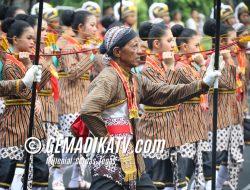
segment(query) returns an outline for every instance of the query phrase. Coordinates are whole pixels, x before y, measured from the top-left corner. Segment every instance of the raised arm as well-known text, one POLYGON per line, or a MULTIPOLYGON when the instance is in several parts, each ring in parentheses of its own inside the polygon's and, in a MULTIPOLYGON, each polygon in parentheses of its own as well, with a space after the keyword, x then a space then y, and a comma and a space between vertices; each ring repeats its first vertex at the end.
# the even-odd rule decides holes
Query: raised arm
MULTIPOLYGON (((15 80, 20 79, 24 76, 21 73, 21 72, 17 67, 12 64, 5 64, 3 68, 3 78, 6 80, 15 80)), ((24 87, 21 91, 16 91, 18 92, 14 95, 20 96, 18 97, 23 98, 29 100, 30 100, 32 95, 31 91, 28 87, 24 87)))
POLYGON ((139 84, 141 81, 141 103, 146 104, 144 105, 159 106, 169 106, 177 104, 185 101, 192 98, 200 95, 207 92, 209 90, 209 86, 206 85, 203 81, 199 80, 200 81, 195 81, 189 84, 169 85, 165 83, 155 83, 142 76, 142 77, 138 76, 138 80, 139 84))

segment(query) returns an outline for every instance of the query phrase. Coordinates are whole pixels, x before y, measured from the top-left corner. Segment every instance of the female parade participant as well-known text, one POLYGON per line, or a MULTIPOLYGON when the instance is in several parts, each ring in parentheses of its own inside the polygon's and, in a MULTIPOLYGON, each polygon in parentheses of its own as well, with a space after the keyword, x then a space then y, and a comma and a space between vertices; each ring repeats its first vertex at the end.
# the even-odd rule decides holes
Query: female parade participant
POLYGON ((151 5, 149 9, 149 17, 151 21, 155 20, 156 18, 160 18, 164 20, 165 24, 169 25, 170 24, 170 20, 169 11, 168 5, 167 5, 164 3, 155 3, 151 4, 151 5))
POLYGON ((124 25, 129 26, 127 27, 132 27, 136 24, 137 18, 136 12, 136 8, 133 2, 125 0, 123 0, 122 3, 122 11, 121 15, 119 11, 120 9, 120 2, 116 3, 114 7, 114 15, 116 19, 117 20, 121 20, 124 25), (120 18, 121 16, 121 19, 120 18))
POLYGON ((103 34, 105 31, 105 30, 101 23, 101 8, 97 3, 90 1, 86 1, 88 2, 84 2, 81 9, 85 11, 87 11, 96 16, 97 22, 97 27, 96 40, 101 40, 102 42, 103 38, 103 34))
MULTIPOLYGON (((184 144, 182 136, 184 135, 180 128, 178 110, 178 106, 160 107, 145 106, 144 107, 144 113, 141 117, 137 127, 137 138, 145 140, 149 139, 154 140, 164 139, 166 143, 164 153, 162 154, 158 153, 152 154, 143 154, 146 164, 146 168, 154 184, 159 188, 172 189, 176 186, 181 187, 177 185, 186 180, 181 178, 181 176, 173 176, 177 168, 178 167, 173 159, 175 151, 175 147, 177 147, 184 144)), ((166 27, 165 23, 151 24, 150 22, 144 22, 141 26, 139 31, 141 39, 148 41, 148 46, 151 51, 152 55, 147 56, 145 65, 142 71, 142 74, 151 81, 159 83, 163 82, 167 84, 177 84, 179 79, 177 73, 173 71, 174 65, 173 49, 175 44, 173 35, 170 29, 166 27), (168 57, 163 57, 164 54, 169 54, 168 57)))
MULTIPOLYGON (((41 105, 41 118, 43 127, 46 133, 48 140, 51 136, 55 138, 60 136, 58 125, 59 124, 58 117, 58 111, 54 101, 58 101, 59 95, 58 82, 56 76, 56 70, 52 63, 54 57, 40 57, 41 60, 47 59, 46 61, 50 62, 50 73, 48 73, 50 78, 42 89, 38 89, 38 98, 41 105)), ((34 172, 34 178, 33 183, 36 183, 36 186, 43 186, 48 185, 48 173, 49 169, 46 163, 47 156, 42 155, 40 158, 36 157, 35 162, 34 160, 34 165, 39 165, 40 170, 36 169, 34 172), (47 175, 43 177, 38 175, 41 173, 46 173, 47 175), (39 181, 37 183, 36 179, 39 181)), ((49 39, 47 39, 47 23, 43 18, 42 23, 41 34, 40 49, 43 50, 41 53, 52 53, 51 47, 45 47, 50 44, 49 39)), ((14 19, 27 21, 34 29, 36 35, 37 32, 37 17, 33 15, 25 15, 19 14, 14 19)), ((62 181, 58 181, 52 182, 52 189, 60 189, 59 187, 64 185, 62 181)), ((57 178, 54 176, 53 181, 57 178)))
POLYGON ((75 32, 73 31, 71 26, 72 16, 74 15, 74 11, 70 10, 66 10, 64 11, 63 11, 60 17, 61 24, 62 34, 65 34, 73 37, 75 36, 75 32))
MULTIPOLYGON (((79 111, 82 103, 87 93, 88 86, 90 82, 89 76, 90 70, 93 65, 93 61, 90 60, 91 51, 86 51, 88 52, 61 56, 61 64, 58 69, 60 80, 59 78, 60 89, 59 118, 60 126, 65 137, 72 137, 72 134, 70 130, 70 127, 73 122, 79 115, 79 111)), ((88 41, 90 42, 96 32, 96 23, 97 25, 96 17, 90 13, 85 11, 78 11, 73 14, 72 21, 72 28, 75 33, 75 37, 70 36, 65 34, 60 38, 58 40, 58 44, 59 48, 63 51, 79 51, 84 50, 91 49, 91 44, 84 44, 88 41)), ((79 169, 77 165, 78 164, 74 164, 72 178, 69 187, 76 188, 87 184, 79 177, 79 169)))
MULTIPOLYGON (((168 85, 164 83, 156 83, 149 80, 141 75, 136 76, 131 74, 131 68, 137 66, 140 59, 140 44, 139 39, 134 31, 130 28, 123 26, 118 26, 112 28, 106 33, 102 50, 102 53, 106 53, 107 57, 107 65, 91 84, 89 93, 84 100, 81 111, 81 118, 88 127, 93 135, 97 137, 104 137, 107 135, 117 137, 130 138, 133 133, 134 119, 138 118, 138 103, 153 106, 170 106, 199 95, 207 91, 207 84, 212 85, 216 77, 220 74, 212 70, 209 71, 203 81, 199 80, 187 85, 168 85)), ((93 177, 91 189, 106 190, 123 189, 123 187, 131 189, 146 190, 156 189, 149 177, 144 172, 145 170, 144 163, 140 154, 134 154, 134 145, 130 139, 127 151, 125 152, 118 147, 118 153, 111 152, 103 153, 96 153, 93 155, 91 168, 93 177)))
MULTIPOLYGON (((6 108, 0 120, 1 131, 0 142, 1 152, 0 167, 2 167, 1 171, 0 182, 2 189, 9 188, 12 181, 17 162, 23 159, 24 153, 24 149, 23 147, 28 133, 31 93, 31 89, 26 88, 14 95, 10 95, 5 98, 5 102, 6 108)), ((4 61, 3 73, 3 79, 8 80, 21 79, 32 65, 29 55, 32 51, 34 47, 34 30, 27 22, 13 19, 6 19, 2 24, 2 29, 7 35, 8 42, 13 46, 13 55, 7 54, 4 61)), ((38 112, 35 116, 35 122, 33 130, 33 135, 39 139, 45 138, 45 137, 38 112)), ((48 79, 47 78, 47 68, 50 66, 43 62, 44 70, 42 80, 39 86, 43 87, 48 79)), ((34 155, 34 157, 40 155, 34 155)))
MULTIPOLYGON (((225 67, 222 72, 222 76, 219 82, 218 110, 217 149, 217 165, 221 166, 218 173, 216 185, 217 185, 217 189, 221 189, 224 182, 228 177, 229 172, 229 184, 232 189, 237 189, 239 172, 241 165, 243 161, 243 145, 244 141, 243 136, 242 125, 241 127, 243 113, 242 112, 240 104, 237 100, 236 91, 237 62, 235 58, 229 52, 225 52, 223 56, 225 63, 225 67)), ((233 28, 227 25, 221 24, 220 34, 224 36, 221 40, 222 46, 229 45, 229 49, 231 52, 234 47, 232 44, 236 37, 236 33, 233 28)), ((204 34, 214 37, 215 35, 215 29, 216 21, 211 19, 206 22, 204 26, 204 34)), ((210 117, 212 117, 213 104, 212 103, 212 91, 209 97, 209 101, 210 117)), ((209 132, 209 139, 210 146, 208 146, 206 151, 211 153, 212 138, 212 134, 213 133, 209 132)), ((207 176, 211 175, 211 171, 207 170, 207 176)), ((208 165, 208 168, 211 167, 211 165, 208 165)), ((209 163, 209 161, 205 162, 209 163)))
MULTIPOLYGON (((183 138, 185 142, 179 149, 180 153, 185 160, 185 164, 183 173, 187 179, 190 179, 194 171, 196 164, 202 172, 201 144, 199 142, 206 139, 208 130, 207 119, 208 114, 206 106, 206 95, 202 95, 201 97, 193 99, 183 103, 179 107, 179 117, 183 134, 183 138)), ((171 28, 173 33, 174 37, 177 37, 176 42, 179 49, 179 52, 181 55, 175 67, 179 74, 179 83, 186 84, 198 80, 202 78, 206 70, 205 61, 201 53, 191 54, 194 52, 200 52, 200 41, 201 39, 197 32, 191 29, 185 28, 180 25, 176 25, 171 28)))

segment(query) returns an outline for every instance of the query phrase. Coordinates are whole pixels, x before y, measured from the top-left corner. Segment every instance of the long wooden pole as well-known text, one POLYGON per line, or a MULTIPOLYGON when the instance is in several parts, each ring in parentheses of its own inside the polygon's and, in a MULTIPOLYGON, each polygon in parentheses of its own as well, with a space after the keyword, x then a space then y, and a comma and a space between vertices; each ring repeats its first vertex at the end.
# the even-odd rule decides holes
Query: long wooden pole
MULTIPOLYGON (((217 130, 218 104, 218 80, 215 84, 214 88, 213 101, 213 130, 212 149, 212 190, 215 190, 216 188, 216 153, 217 135, 217 130)), ((215 65, 214 63, 215 70, 218 70, 219 66, 219 62, 220 44, 220 16, 221 4, 221 0, 217 0, 216 5, 216 29, 215 48, 215 65)))
MULTIPOLYGON (((34 65, 38 65, 39 63, 40 44, 41 36, 42 19, 43 9, 43 0, 40 0, 39 2, 39 6, 38 23, 37 36, 36 41, 36 45, 35 58, 34 65)), ((32 92, 31 107, 30 114, 30 118, 28 134, 28 140, 31 136, 32 138, 32 132, 34 124, 35 105, 36 97, 36 82, 34 82, 33 85, 32 92)), ((30 153, 26 151, 26 158, 25 167, 24 180, 24 184, 23 189, 26 190, 27 190, 27 186, 29 170, 30 154, 30 153)))

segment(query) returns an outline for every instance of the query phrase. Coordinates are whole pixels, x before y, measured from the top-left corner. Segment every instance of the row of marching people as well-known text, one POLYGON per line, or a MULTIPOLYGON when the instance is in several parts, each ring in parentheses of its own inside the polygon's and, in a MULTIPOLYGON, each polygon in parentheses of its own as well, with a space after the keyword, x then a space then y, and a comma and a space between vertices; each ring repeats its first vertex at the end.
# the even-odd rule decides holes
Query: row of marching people
MULTIPOLYGON (((92 180, 91 188, 89 182, 85 181, 86 167, 77 163, 72 164, 73 170, 68 187, 72 189, 84 188, 97 189, 154 189, 158 188, 167 189, 187 189, 190 178, 194 175, 195 179, 192 188, 198 188, 209 189, 211 185, 211 164, 212 122, 213 106, 212 102, 214 81, 219 77, 218 128, 217 161, 218 165, 217 188, 221 188, 226 179, 232 189, 237 189, 239 172, 243 159, 243 139, 242 122, 244 110, 246 106, 245 74, 246 60, 243 43, 236 44, 237 35, 242 34, 227 25, 222 24, 221 33, 224 37, 221 41, 222 47, 227 47, 227 51, 221 51, 219 71, 214 71, 214 56, 200 54, 200 37, 194 30, 175 25, 170 30, 162 20, 156 23, 146 22, 142 23, 139 31, 140 39, 132 29, 119 23, 108 30, 99 51, 98 47, 101 41, 96 40, 98 20, 95 15, 87 11, 72 12, 63 20, 71 25, 55 40, 53 35, 47 33, 49 24, 44 18, 42 22, 41 55, 39 61, 42 66, 41 76, 36 78, 38 68, 32 67, 32 61, 30 57, 34 52, 37 27, 37 17, 23 14, 19 14, 14 18, 7 18, 2 22, 1 26, 9 45, 2 57, 2 66, 1 76, 12 93, 3 93, 5 107, 0 119, 0 189, 15 189, 22 186, 21 178, 13 180, 15 173, 22 176, 25 157, 24 145, 27 138, 30 113, 31 86, 32 80, 40 81, 37 87, 36 109, 35 120, 33 128, 33 136, 39 138, 44 146, 47 139, 52 136, 56 138, 73 137, 70 127, 73 122, 80 116, 94 136, 117 136, 131 136, 135 139, 162 139, 166 140, 166 146, 163 154, 133 154, 134 141, 130 143, 130 152, 126 154, 107 154, 97 153, 90 158, 98 162, 105 158, 110 160, 116 166, 102 165, 90 165, 92 180), (122 134, 118 134, 107 128, 115 121, 118 127, 124 128, 122 134), (143 111, 139 113, 139 102, 143 111), (174 56, 177 47, 179 52, 174 56), (62 55, 55 56, 55 52, 62 55)), ((84 156, 76 154, 47 155, 44 149, 38 154, 32 155, 28 183, 30 189, 48 189, 49 173, 53 178, 52 189, 65 189, 63 181, 63 175, 69 166, 65 165, 58 165, 48 166, 46 162, 47 157, 72 158, 84 156)), ((205 23, 204 33, 215 39, 215 20, 210 20, 205 23)))
MULTIPOLYGON (((48 189, 49 174, 53 175, 52 189, 65 189, 63 182, 63 174, 68 166, 66 165, 55 165, 51 166, 46 163, 47 157, 52 157, 69 158, 79 156, 70 154, 68 155, 48 155, 45 151, 46 140, 52 137, 56 138, 65 137, 72 137, 70 130, 70 125, 77 118, 83 100, 86 95, 88 86, 90 82, 89 70, 93 67, 93 54, 96 50, 94 43, 88 43, 94 36, 97 31, 96 27, 97 23, 95 16, 87 11, 78 11, 71 16, 72 30, 74 36, 65 33, 56 41, 55 36, 48 32, 48 23, 44 18, 42 21, 39 64, 43 67, 32 67, 32 56, 35 52, 35 43, 38 26, 38 20, 36 16, 23 14, 19 14, 12 18, 7 18, 1 23, 1 27, 3 34, 1 41, 1 76, 7 91, 0 95, 4 97, 3 112, 0 118, 1 133, 0 158, 0 189, 21 189, 22 185, 24 169, 25 153, 24 145, 27 138, 29 127, 31 103, 30 103, 32 92, 31 87, 33 81, 40 81, 37 87, 37 92, 34 124, 33 129, 33 136, 40 139, 44 148, 39 154, 31 155, 31 161, 29 169, 28 184, 29 189, 48 189), (80 51, 77 53, 67 53, 60 56, 41 56, 44 54, 53 54, 59 47, 61 51, 68 52, 80 51), (93 52, 87 49, 93 49, 93 52)), ((74 189, 89 187, 89 183, 83 180, 81 169, 79 165, 73 164, 73 171, 68 187, 74 189)))
MULTIPOLYGON (((187 189, 190 179, 194 174, 194 181, 190 188, 211 189, 212 165, 212 157, 211 153, 212 149, 213 103, 213 88, 208 93, 184 102, 178 106, 160 107, 144 105, 144 111, 138 123, 137 130, 137 137, 144 139, 165 139, 166 143, 166 148, 163 154, 155 154, 143 155, 148 166, 148 172, 157 187, 164 189, 187 189)), ((221 40, 221 46, 229 46, 228 50, 221 50, 220 62, 224 63, 219 66, 222 74, 219 80, 218 115, 217 146, 217 175, 216 188, 220 190, 226 180, 232 189, 237 189, 239 174, 243 161, 243 147, 244 143, 242 121, 243 123, 244 111, 247 107, 245 71, 247 63, 245 52, 240 50, 239 46, 244 47, 245 44, 238 44, 234 43, 237 38, 235 29, 222 23, 221 28, 221 35, 225 36, 221 40)), ((214 59, 213 55, 204 57, 200 52, 201 37, 193 30, 176 25, 169 29, 163 23, 153 24, 149 22, 145 22, 141 26, 139 31, 141 39, 147 41, 147 45, 151 52, 146 58, 146 63, 139 72, 154 82, 164 82, 170 85, 183 84, 188 84, 203 78, 214 59), (176 44, 179 50, 179 56, 175 58, 169 53, 174 51, 175 43, 172 38, 176 36, 176 44)), ((215 20, 208 20, 204 26, 204 33, 211 37, 215 37, 215 29, 216 24, 215 20)))

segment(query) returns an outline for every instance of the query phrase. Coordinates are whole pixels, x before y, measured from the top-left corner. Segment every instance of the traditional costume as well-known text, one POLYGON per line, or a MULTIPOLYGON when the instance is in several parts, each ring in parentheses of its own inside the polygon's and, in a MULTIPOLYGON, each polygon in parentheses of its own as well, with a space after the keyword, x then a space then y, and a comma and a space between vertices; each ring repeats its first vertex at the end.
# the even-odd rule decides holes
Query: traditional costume
MULTIPOLYGON (((231 59, 225 63, 225 67, 222 71, 222 76, 219 81, 218 109, 217 140, 217 169, 221 168, 217 174, 217 180, 216 184, 218 189, 222 188, 223 182, 228 179, 228 174, 224 167, 227 166, 229 174, 229 182, 232 189, 237 189, 238 181, 238 177, 241 165, 243 161, 243 145, 244 143, 242 126, 241 125, 243 113, 240 104, 237 100, 236 95, 236 67, 234 61, 231 59)), ((212 119, 210 121, 210 131, 208 134, 208 142, 207 146, 204 146, 204 152, 210 152, 210 156, 206 157, 211 159, 212 143, 212 119)), ((205 176, 208 180, 212 177, 211 164, 211 160, 204 163, 206 168, 205 172, 205 176)), ((213 92, 211 89, 209 96, 209 102, 210 118, 212 118, 213 113, 213 92)))
MULTIPOLYGON (((15 171, 16 165, 19 161, 23 161, 24 157, 24 144, 27 138, 29 125, 30 102, 31 96, 31 90, 26 87, 23 91, 19 91, 14 95, 9 95, 5 97, 5 105, 6 107, 4 112, 0 119, 1 132, 0 141, 0 163, 1 161, 0 167, 5 167, 0 171, 6 171, 1 173, 0 181, 1 187, 6 188, 10 187, 15 171)), ((26 71, 26 68, 22 62, 12 55, 6 54, 3 70, 3 80, 12 80, 21 79, 24 75, 26 71)), ((44 139, 45 135, 44 131, 41 125, 40 115, 35 114, 35 118, 33 130, 33 136, 39 139, 44 139)), ((39 87, 43 87, 46 83, 48 79, 48 75, 49 71, 44 67, 42 80, 39 87)), ((33 178, 33 172, 35 173, 37 168, 31 163, 30 168, 31 172, 29 178, 33 178)), ((39 157, 40 155, 39 153, 38 155, 34 155, 34 159, 39 157)), ((30 187, 32 186, 31 181, 28 186, 30 187)))
MULTIPOLYGON (((73 137, 73 136, 70 130, 71 125, 79 115, 79 111, 84 100, 87 94, 87 89, 89 85, 90 81, 90 70, 94 63, 92 57, 92 51, 86 51, 88 52, 65 55, 60 56, 60 64, 57 69, 59 72, 59 85, 60 89, 59 108, 58 107, 59 115, 59 124, 63 133, 64 137, 73 137)), ((62 35, 58 40, 58 46, 63 52, 78 51, 90 49, 86 47, 86 45, 79 42, 76 37, 66 35, 62 35)), ((73 165, 73 172, 69 186, 74 187, 79 183, 84 182, 81 175, 77 164, 75 162, 73 165)), ((64 159, 66 155, 62 155, 64 159)))
MULTIPOLYGON (((199 183, 199 176, 203 174, 202 161, 202 142, 207 139, 208 125, 207 123, 208 115, 206 108, 207 95, 201 95, 200 97, 194 98, 183 103, 179 107, 179 118, 181 125, 181 131, 183 131, 183 135, 182 138, 185 143, 179 147, 178 152, 181 156, 185 163, 183 167, 183 173, 186 179, 186 185, 191 178, 194 173, 197 186, 199 183)), ((184 55, 177 63, 175 68, 179 74, 179 84, 188 84, 194 81, 202 79, 205 73, 205 67, 197 64, 192 60, 184 55)))
MULTIPOLYGON (((187 85, 169 85, 165 83, 155 83, 140 75, 136 76, 132 75, 130 71, 126 70, 112 59, 106 64, 108 64, 92 83, 89 88, 89 94, 85 97, 81 111, 81 118, 88 127, 93 135, 99 137, 111 136, 116 137, 133 138, 130 142, 127 152, 119 151, 119 153, 96 153, 91 157, 92 161, 91 170, 93 178, 91 189, 96 190, 107 189, 119 189, 123 186, 133 189, 156 189, 152 182, 146 174, 143 160, 141 154, 134 154, 135 139, 134 124, 134 119, 138 117, 138 103, 151 106, 171 106, 206 92, 207 88, 202 81, 196 81, 187 85), (103 163, 102 159, 105 159, 105 163, 103 163)), ((109 55, 113 52, 113 48, 117 46, 122 47, 126 44, 137 35, 132 29, 122 26, 112 28, 105 34, 104 46, 109 55)))
POLYGON ((132 1, 124 0, 122 1, 122 5, 121 14, 120 11, 120 6, 121 8, 120 2, 116 3, 114 6, 114 16, 116 20, 122 20, 125 25, 130 27, 134 27, 133 26, 129 26, 127 22, 126 24, 126 19, 128 16, 137 14, 136 12, 136 8, 134 3, 132 1))
MULTIPOLYGON (((185 142, 183 138, 184 134, 184 130, 180 130, 181 128, 179 119, 178 106, 160 107, 155 107, 144 105, 144 112, 142 115, 136 128, 137 139, 142 139, 145 141, 148 139, 153 140, 152 141, 161 139, 166 141, 164 153, 155 153, 143 154, 145 161, 147 172, 158 189, 159 188, 174 188, 176 185, 179 188, 183 187, 183 182, 185 182, 185 176, 178 173, 177 168, 180 169, 182 167, 178 166, 179 156, 177 157, 176 147, 178 147, 185 142)), ((143 69, 142 74, 151 81, 159 83, 163 82, 167 84, 172 85, 178 84, 179 78, 178 73, 171 69, 166 67, 165 63, 160 63, 153 58, 154 57, 147 56, 145 65, 143 69)))

